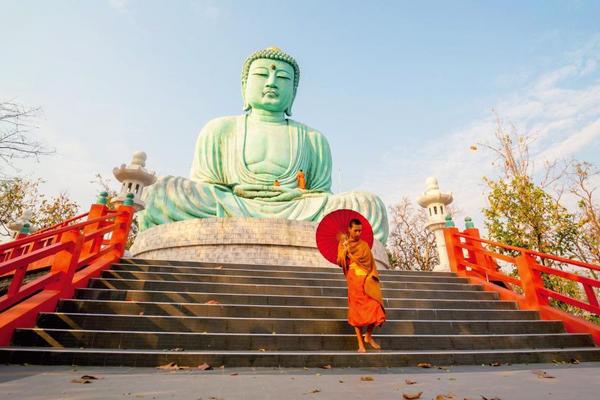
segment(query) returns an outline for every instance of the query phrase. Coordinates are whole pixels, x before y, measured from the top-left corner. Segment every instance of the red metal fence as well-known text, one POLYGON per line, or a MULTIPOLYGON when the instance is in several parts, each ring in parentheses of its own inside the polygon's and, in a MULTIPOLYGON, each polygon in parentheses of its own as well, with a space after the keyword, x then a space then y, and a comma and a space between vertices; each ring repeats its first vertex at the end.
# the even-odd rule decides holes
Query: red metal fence
POLYGON ((34 326, 39 312, 53 311, 59 299, 72 297, 76 288, 86 287, 91 278, 99 276, 102 271, 121 258, 124 252, 135 209, 130 205, 122 205, 116 210, 110 210, 103 204, 94 204, 88 213, 28 236, 0 245, 0 276, 13 275, 5 279, 10 279, 6 294, 0 297, 0 345, 8 345, 15 328, 34 326), (31 281, 23 283, 27 273, 44 267, 47 272, 31 281))
POLYGON ((472 283, 481 284, 486 290, 498 292, 501 299, 516 301, 522 309, 537 310, 543 320, 561 320, 568 332, 579 333, 590 333, 596 344, 600 346, 600 326, 581 317, 557 308, 554 300, 596 316, 600 316, 600 308, 596 291, 600 286, 600 280, 595 279, 595 273, 600 271, 600 266, 494 242, 481 238, 478 230, 474 228, 466 229, 462 232, 452 226, 443 229, 451 270, 461 276, 468 277, 472 283), (551 289, 544 282, 544 275, 551 277, 558 277, 567 281, 575 282, 585 296, 578 298, 551 289), (507 275, 500 270, 501 264, 513 270, 516 265, 517 276, 507 275), (582 271, 586 274, 577 273, 582 271))

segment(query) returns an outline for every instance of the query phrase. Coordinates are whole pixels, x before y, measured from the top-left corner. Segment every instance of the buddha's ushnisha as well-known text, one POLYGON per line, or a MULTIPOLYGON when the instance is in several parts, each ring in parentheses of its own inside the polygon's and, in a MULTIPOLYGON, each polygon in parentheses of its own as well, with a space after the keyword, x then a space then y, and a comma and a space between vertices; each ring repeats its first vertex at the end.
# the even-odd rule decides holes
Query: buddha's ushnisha
POLYGON ((242 90, 245 114, 213 119, 206 124, 198 136, 189 179, 171 176, 163 177, 147 190, 145 197, 146 208, 141 214, 141 230, 156 225, 194 218, 223 217, 283 218, 293 220, 318 221, 329 212, 342 208, 352 209, 364 215, 372 225, 375 238, 382 242, 387 241, 388 227, 386 210, 382 201, 375 195, 360 191, 332 195, 331 188, 332 161, 328 142, 320 132, 290 118, 300 78, 300 69, 294 58, 277 48, 272 47, 253 53, 245 62, 242 69, 242 90), (298 183, 298 170, 304 173, 304 189, 298 183), (280 186, 273 185, 276 180, 280 186))

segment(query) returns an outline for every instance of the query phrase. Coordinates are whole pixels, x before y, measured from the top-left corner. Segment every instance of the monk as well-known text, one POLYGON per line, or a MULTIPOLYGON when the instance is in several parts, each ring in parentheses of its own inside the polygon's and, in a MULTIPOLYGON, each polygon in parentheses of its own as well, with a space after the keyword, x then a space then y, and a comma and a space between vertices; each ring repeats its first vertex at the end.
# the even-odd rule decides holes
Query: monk
POLYGON ((347 280, 348 292, 348 323, 354 327, 358 342, 358 352, 365 353, 365 343, 369 344, 373 349, 381 349, 380 345, 372 338, 372 333, 375 326, 381 326, 386 318, 381 291, 380 283, 374 259, 368 244, 359 238, 363 228, 359 219, 351 219, 348 228, 348 234, 343 236, 338 245, 338 251, 337 264, 342 267, 347 280), (362 330, 366 326, 366 334, 364 338, 362 330))
POLYGON ((303 170, 301 170, 297 172, 297 185, 299 189, 306 189, 306 178, 305 174, 303 170))

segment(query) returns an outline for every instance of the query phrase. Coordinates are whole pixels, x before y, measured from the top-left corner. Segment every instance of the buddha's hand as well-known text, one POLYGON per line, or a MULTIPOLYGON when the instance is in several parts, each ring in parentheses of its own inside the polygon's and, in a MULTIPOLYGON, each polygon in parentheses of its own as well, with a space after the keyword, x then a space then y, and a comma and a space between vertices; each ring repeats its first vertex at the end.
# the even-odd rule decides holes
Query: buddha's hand
POLYGON ((301 196, 305 192, 300 189, 291 189, 279 186, 275 186, 252 184, 238 184, 233 187, 234 194, 240 197, 254 199, 260 199, 266 201, 289 201, 301 196))

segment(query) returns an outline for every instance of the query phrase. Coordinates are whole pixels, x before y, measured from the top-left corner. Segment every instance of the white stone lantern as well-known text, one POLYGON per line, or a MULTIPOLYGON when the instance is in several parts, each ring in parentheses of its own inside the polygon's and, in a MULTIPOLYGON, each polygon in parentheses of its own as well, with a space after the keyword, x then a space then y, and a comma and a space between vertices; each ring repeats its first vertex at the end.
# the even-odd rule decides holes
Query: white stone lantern
POLYGON ((129 193, 133 194, 133 201, 136 211, 144 210, 144 203, 141 199, 144 188, 156 182, 156 177, 155 172, 146 169, 145 164, 147 157, 146 153, 142 151, 134 152, 130 165, 123 164, 119 167, 113 168, 113 173, 116 179, 122 184, 121 189, 117 196, 110 201, 117 206, 123 203, 129 193))
POLYGON ((440 191, 437 179, 433 176, 426 179, 426 192, 416 200, 420 206, 427 209, 428 217, 427 229, 434 233, 440 262, 440 264, 434 268, 434 271, 449 271, 450 269, 443 231, 445 224, 445 217, 448 213, 447 206, 453 201, 453 197, 451 193, 444 193, 440 191))
POLYGON ((11 238, 16 238, 18 234, 22 232, 29 233, 33 231, 30 220, 33 214, 31 210, 25 210, 22 214, 17 220, 10 223, 7 226, 10 232, 11 238))

